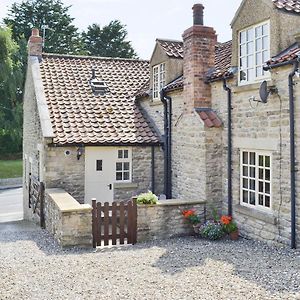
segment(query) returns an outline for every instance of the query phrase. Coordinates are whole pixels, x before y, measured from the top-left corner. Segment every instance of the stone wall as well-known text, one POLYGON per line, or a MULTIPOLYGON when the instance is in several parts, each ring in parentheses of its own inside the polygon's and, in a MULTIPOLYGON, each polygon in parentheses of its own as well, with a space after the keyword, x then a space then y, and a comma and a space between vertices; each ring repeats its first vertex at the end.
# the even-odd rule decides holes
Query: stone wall
MULTIPOLYGON (((236 86, 236 82, 232 79, 229 83, 233 91, 232 127, 233 131, 233 161, 232 165, 233 173, 233 213, 240 226, 242 234, 248 237, 280 243, 290 244, 290 173, 289 118, 288 77, 291 67, 276 69, 272 72, 272 81, 269 85, 274 84, 278 90, 278 94, 270 95, 267 104, 254 103, 250 106, 249 98, 254 96, 258 100, 259 83, 240 87, 236 86), (262 211, 256 208, 245 207, 240 205, 240 149, 259 150, 265 150, 271 153, 272 157, 272 208, 268 211, 262 211)), ((227 96, 220 81, 212 84, 213 106, 217 111, 224 123, 223 138, 223 164, 222 177, 223 187, 222 196, 225 212, 227 208, 227 167, 226 163, 227 151, 227 96)), ((296 78, 295 92, 296 127, 296 152, 297 162, 299 162, 300 152, 300 127, 298 123, 300 114, 300 96, 299 79, 296 78)), ((297 231, 300 231, 300 205, 297 201, 297 231)), ((300 186, 297 172, 296 174, 296 182, 297 200, 300 194, 300 186)))
MULTIPOLYGON (((151 147, 132 147, 132 183, 114 183, 114 199, 117 201, 125 201, 129 200, 133 197, 142 193, 152 190, 152 178, 151 174, 152 170, 151 147)), ((158 195, 163 193, 164 176, 163 171, 163 153, 160 147, 155 147, 155 160, 154 164, 155 174, 154 181, 155 179, 155 188, 154 193, 158 195)))
POLYGON ((51 233, 61 246, 66 247, 74 246, 87 247, 92 247, 92 207, 88 204, 80 204, 72 197, 62 189, 47 189, 45 193, 46 197, 45 202, 45 217, 46 229, 51 233))
POLYGON ((201 214, 204 221, 204 212, 206 205, 206 201, 195 201, 191 200, 187 201, 183 200, 164 200, 155 205, 138 205, 137 210, 138 217, 137 218, 137 238, 138 242, 160 239, 189 235, 193 233, 193 229, 190 224, 186 223, 182 215, 182 211, 188 209, 195 209, 200 216, 201 214))

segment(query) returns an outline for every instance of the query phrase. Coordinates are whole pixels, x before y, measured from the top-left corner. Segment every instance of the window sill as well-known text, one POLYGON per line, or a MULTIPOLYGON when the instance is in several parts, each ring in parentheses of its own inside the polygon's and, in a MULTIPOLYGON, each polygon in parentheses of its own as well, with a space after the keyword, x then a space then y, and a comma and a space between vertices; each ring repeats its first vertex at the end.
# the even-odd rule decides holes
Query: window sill
POLYGON ((277 224, 277 219, 273 213, 271 212, 264 212, 257 209, 251 208, 250 208, 239 204, 235 206, 234 212, 248 216, 270 224, 275 225, 277 224))
POLYGON ((155 106, 162 105, 162 102, 158 99, 152 99, 154 100, 150 101, 150 106, 155 106))
POLYGON ((133 189, 138 187, 138 184, 137 183, 125 182, 116 182, 118 183, 114 183, 114 188, 117 189, 125 189, 123 188, 129 189, 133 189))
MULTIPOLYGON (((232 88, 232 92, 235 93, 240 93, 248 91, 257 90, 259 90, 261 84, 263 80, 262 81, 253 83, 245 84, 233 87, 232 88)), ((273 86, 274 84, 274 82, 270 79, 263 79, 266 80, 268 82, 268 86, 273 86)))

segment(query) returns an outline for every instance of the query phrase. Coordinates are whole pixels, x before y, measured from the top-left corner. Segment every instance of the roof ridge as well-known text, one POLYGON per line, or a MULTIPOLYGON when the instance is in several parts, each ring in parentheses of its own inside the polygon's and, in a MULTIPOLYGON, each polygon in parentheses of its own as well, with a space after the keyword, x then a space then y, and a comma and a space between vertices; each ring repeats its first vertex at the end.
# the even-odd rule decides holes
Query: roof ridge
POLYGON ((107 57, 92 56, 84 55, 63 54, 54 53, 42 53, 42 56, 56 57, 60 58, 69 58, 86 59, 90 59, 107 60, 126 61, 145 62, 149 62, 149 60, 141 59, 125 58, 107 57))
POLYGON ((157 38, 156 41, 160 41, 171 42, 183 43, 183 41, 181 40, 169 39, 161 38, 157 38))

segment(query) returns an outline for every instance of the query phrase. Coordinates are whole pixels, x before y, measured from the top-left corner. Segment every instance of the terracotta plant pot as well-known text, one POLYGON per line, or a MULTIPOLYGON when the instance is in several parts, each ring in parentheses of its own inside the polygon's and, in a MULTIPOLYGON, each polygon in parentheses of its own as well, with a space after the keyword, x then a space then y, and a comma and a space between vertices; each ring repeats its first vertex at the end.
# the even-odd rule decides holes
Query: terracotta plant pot
POLYGON ((238 240, 239 236, 239 231, 237 230, 233 232, 231 232, 230 231, 229 236, 231 240, 238 240))

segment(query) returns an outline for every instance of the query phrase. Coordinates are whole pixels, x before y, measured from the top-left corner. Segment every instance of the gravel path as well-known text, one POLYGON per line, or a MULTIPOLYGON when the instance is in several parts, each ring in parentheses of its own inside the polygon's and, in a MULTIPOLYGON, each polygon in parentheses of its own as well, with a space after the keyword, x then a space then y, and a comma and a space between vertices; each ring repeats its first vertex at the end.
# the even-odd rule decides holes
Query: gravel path
POLYGON ((0 299, 113 299, 152 299, 174 300, 194 299, 300 299, 300 253, 286 249, 271 248, 262 243, 244 240, 236 242, 227 241, 217 242, 209 242, 192 238, 177 239, 115 248, 98 249, 97 251, 75 249, 62 251, 46 232, 25 222, 20 222, 7 226, 0 223, 0 299))

